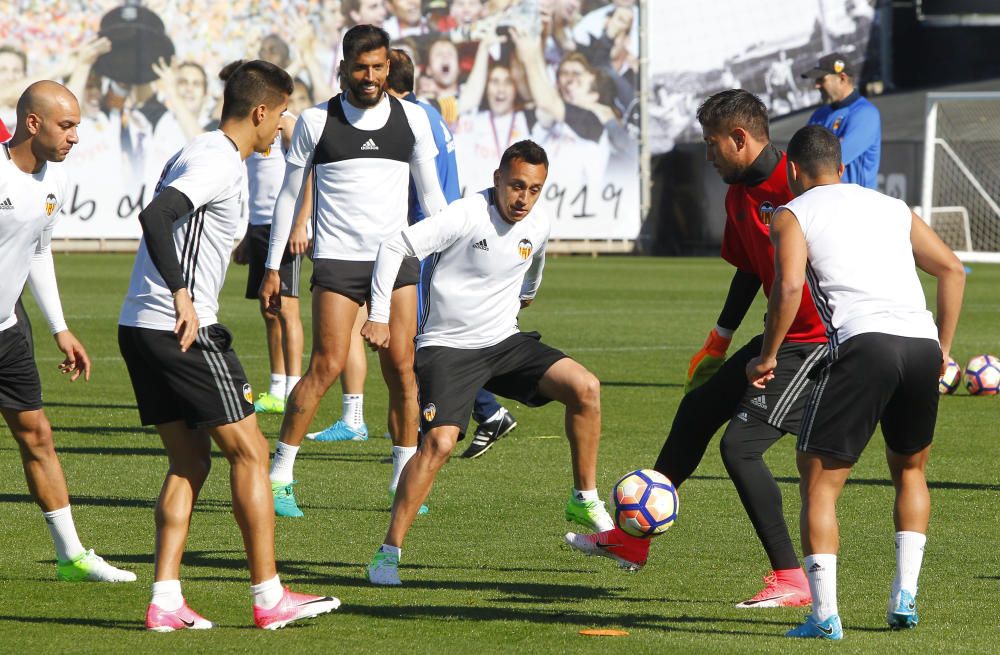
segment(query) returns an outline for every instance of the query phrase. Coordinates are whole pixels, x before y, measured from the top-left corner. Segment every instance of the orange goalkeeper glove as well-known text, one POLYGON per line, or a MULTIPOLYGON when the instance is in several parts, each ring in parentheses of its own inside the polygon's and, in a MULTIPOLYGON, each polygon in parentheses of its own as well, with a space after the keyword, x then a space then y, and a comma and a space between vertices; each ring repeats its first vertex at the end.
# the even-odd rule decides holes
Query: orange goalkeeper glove
POLYGON ((702 385, 719 370, 725 359, 727 350, 731 342, 731 337, 722 337, 714 327, 709 334, 702 348, 694 355, 690 361, 684 388, 685 394, 702 385))

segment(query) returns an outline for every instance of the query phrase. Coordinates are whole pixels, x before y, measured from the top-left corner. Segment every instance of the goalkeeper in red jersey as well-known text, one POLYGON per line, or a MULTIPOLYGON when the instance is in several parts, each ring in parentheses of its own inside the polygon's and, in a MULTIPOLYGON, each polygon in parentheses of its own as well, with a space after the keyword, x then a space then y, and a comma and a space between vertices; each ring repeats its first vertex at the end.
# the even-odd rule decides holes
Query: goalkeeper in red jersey
MULTIPOLYGON (((768 295, 775 276, 773 251, 769 235, 769 221, 775 209, 793 199, 787 183, 786 156, 769 142, 767 107, 754 95, 744 90, 727 90, 709 97, 698 110, 708 158, 729 187, 725 203, 727 215, 721 256, 736 269, 721 313, 704 346, 691 360, 683 397, 654 468, 680 487, 697 468, 714 433, 729 421, 720 445, 723 461, 772 566, 761 591, 736 607, 759 608, 807 605, 812 601, 809 588, 785 523, 780 489, 763 459, 763 453, 785 433, 797 433, 812 382, 810 372, 826 353, 826 335, 807 288, 803 291, 801 304, 781 351, 780 364, 765 390, 747 385, 745 365, 761 352, 762 336, 755 337, 726 360, 731 337, 741 323, 761 286, 768 295)), ((566 540, 574 549, 615 559, 624 567, 635 570, 645 565, 650 540, 634 538, 616 529, 589 535, 567 533, 566 540)))

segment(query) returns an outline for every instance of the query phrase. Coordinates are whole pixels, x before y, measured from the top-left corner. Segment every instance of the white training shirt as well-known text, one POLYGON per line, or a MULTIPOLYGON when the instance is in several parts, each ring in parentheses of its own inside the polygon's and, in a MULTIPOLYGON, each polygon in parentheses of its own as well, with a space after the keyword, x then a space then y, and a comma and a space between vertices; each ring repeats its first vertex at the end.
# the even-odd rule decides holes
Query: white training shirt
POLYGON ((819 316, 826 326, 831 344, 835 346, 858 334, 875 332, 906 337, 937 339, 937 331, 932 314, 926 309, 926 301, 916 270, 910 237, 912 215, 908 206, 902 201, 854 184, 831 184, 812 188, 784 206, 795 215, 804 234, 808 250, 807 279, 819 316))
MULTIPOLYGON (((245 225, 241 207, 247 195, 246 169, 236 146, 220 129, 198 136, 167 162, 156 191, 169 186, 183 193, 191 202, 195 210, 174 222, 173 237, 186 286, 191 294, 201 327, 217 323, 218 300, 230 259, 234 240, 245 225)), ((122 325, 161 330, 172 330, 176 322, 172 294, 150 258, 144 237, 140 244, 119 322, 122 325)))
MULTIPOLYGON (((426 166, 436 182, 434 163, 437 150, 426 112, 416 104, 397 100, 386 93, 376 107, 360 109, 347 102, 342 95, 304 111, 297 122, 286 159, 289 164, 300 167, 314 166, 314 240, 313 259, 333 259, 357 261, 374 261, 380 243, 407 225, 409 180, 412 167, 426 166), (330 101, 339 103, 350 127, 340 126, 343 131, 334 134, 337 139, 357 141, 355 155, 316 164, 314 154, 326 128, 330 101), (392 144, 379 141, 378 131, 389 130, 395 135, 408 126, 414 141, 408 161, 380 157, 375 154, 388 151, 392 144), (393 100, 403 109, 406 125, 388 126, 393 100)), ((277 268, 282 251, 269 253, 268 268, 277 268)))
POLYGON ((282 134, 280 130, 266 153, 251 153, 246 162, 249 193, 248 200, 249 224, 256 226, 271 225, 276 200, 282 184, 285 168, 285 157, 282 148, 282 134))
POLYGON ((30 281, 33 293, 48 322, 53 334, 66 329, 56 283, 50 244, 51 235, 60 210, 68 195, 68 181, 61 166, 46 162, 38 173, 30 174, 19 169, 11 159, 6 144, 0 155, 0 281, 0 330, 6 330, 17 323, 14 307, 23 290, 26 281, 30 281))
POLYGON ((431 267, 425 301, 425 316, 416 338, 416 347, 439 346, 466 349, 484 348, 498 343, 519 331, 517 320, 521 299, 533 299, 541 282, 545 248, 550 231, 550 219, 537 203, 526 218, 512 225, 503 219, 493 201, 493 188, 475 195, 454 201, 447 209, 399 232, 380 248, 373 275, 370 321, 388 323, 392 289, 400 264, 405 256, 430 257, 424 265, 431 267))

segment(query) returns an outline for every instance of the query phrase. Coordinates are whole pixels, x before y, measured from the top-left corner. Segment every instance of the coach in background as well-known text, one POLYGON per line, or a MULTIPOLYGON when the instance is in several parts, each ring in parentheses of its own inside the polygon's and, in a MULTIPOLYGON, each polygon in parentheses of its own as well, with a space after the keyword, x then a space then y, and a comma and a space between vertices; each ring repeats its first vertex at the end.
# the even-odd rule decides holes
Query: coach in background
POLYGON ((881 147, 881 121, 878 109, 870 102, 861 96, 855 86, 856 72, 844 55, 835 52, 821 57, 814 68, 802 74, 802 78, 813 79, 825 105, 817 109, 808 120, 809 125, 817 124, 826 127, 838 137, 841 143, 843 162, 845 169, 841 180, 846 183, 855 183, 871 189, 876 189, 881 147))

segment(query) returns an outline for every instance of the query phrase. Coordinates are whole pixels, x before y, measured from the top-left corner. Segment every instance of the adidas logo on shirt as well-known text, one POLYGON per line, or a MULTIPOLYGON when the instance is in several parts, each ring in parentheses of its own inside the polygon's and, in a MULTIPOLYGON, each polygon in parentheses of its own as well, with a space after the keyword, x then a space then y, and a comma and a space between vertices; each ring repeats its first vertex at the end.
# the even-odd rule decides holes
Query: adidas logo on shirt
POLYGON ((485 238, 480 241, 473 244, 473 248, 480 249, 487 252, 490 251, 485 238))
POLYGON ((5 210, 13 210, 14 206, 12 202, 8 196, 0 205, 0 209, 5 210))
POLYGON ((747 412, 743 411, 740 411, 736 416, 737 419, 743 422, 748 422, 749 420, 749 416, 747 412))
POLYGON ((764 395, 759 395, 761 396, 756 397, 751 400, 751 404, 762 409, 767 409, 766 398, 764 395))
POLYGON ((361 151, 366 151, 379 150, 379 148, 370 137, 361 147, 361 151))

